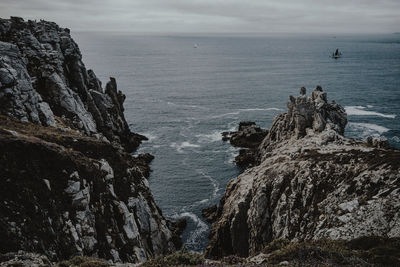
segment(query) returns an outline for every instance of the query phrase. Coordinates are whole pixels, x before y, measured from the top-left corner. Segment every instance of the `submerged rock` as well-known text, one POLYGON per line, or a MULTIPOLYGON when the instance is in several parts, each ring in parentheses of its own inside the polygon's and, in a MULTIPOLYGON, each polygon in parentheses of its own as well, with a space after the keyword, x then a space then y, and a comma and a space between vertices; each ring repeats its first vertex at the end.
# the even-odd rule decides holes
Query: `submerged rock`
POLYGON ((326 94, 318 87, 309 99, 303 94, 296 98, 291 97, 288 106, 288 111, 276 117, 267 135, 257 150, 257 166, 248 169, 242 174, 228 183, 221 205, 221 214, 212 227, 209 244, 205 252, 206 257, 221 258, 228 255, 236 255, 245 257, 259 253, 274 239, 284 238, 291 242, 313 240, 328 238, 350 240, 365 236, 375 236, 396 238, 400 236, 400 160, 400 151, 380 146, 373 147, 362 141, 346 138, 343 134, 347 119, 346 114, 341 106, 335 103, 328 104, 326 94))

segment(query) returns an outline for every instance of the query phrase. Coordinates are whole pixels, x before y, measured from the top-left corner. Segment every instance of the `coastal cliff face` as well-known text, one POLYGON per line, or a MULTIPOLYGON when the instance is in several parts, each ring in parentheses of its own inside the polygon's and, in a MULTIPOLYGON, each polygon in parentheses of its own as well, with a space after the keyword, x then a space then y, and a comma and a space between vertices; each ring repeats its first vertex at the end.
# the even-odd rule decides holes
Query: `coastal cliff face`
POLYGON ((44 21, 37 22, 31 21, 26 22, 19 18, 13 17, 8 20, 0 18, 0 50, 1 54, 0 63, 0 113, 14 117, 22 121, 28 121, 47 126, 55 126, 55 116, 65 119, 73 127, 91 136, 104 136, 111 142, 122 145, 129 152, 133 152, 145 137, 131 132, 125 120, 123 112, 123 103, 126 97, 117 88, 116 80, 112 77, 103 91, 101 83, 97 78, 92 70, 86 70, 79 48, 70 35, 69 29, 61 28, 55 23, 44 21))
POLYGON ((290 97, 287 112, 276 117, 267 135, 255 153, 258 165, 248 169, 241 175, 229 182, 218 209, 218 217, 212 227, 209 244, 205 252, 206 257, 219 258, 229 255, 245 257, 259 253, 274 240, 283 239, 294 242, 300 241, 319 240, 325 238, 351 240, 365 236, 400 237, 400 151, 384 147, 387 143, 377 141, 368 143, 347 138, 343 136, 347 118, 343 108, 334 102, 328 103, 326 93, 318 86, 310 98, 306 97, 305 89, 301 90, 300 97, 290 97))
POLYGON ((78 46, 70 37, 69 30, 58 27, 55 23, 43 21, 24 21, 20 18, 11 18, 10 20, 0 19, 0 223, 0 253, 22 250, 44 254, 52 261, 68 258, 73 255, 86 255, 99 257, 116 262, 142 262, 151 257, 172 252, 180 245, 180 239, 171 229, 178 233, 173 223, 166 220, 155 203, 148 185, 150 155, 132 156, 128 153, 134 151, 145 137, 131 132, 123 114, 123 104, 125 97, 117 88, 115 79, 111 78, 104 90, 93 72, 85 69, 78 46))

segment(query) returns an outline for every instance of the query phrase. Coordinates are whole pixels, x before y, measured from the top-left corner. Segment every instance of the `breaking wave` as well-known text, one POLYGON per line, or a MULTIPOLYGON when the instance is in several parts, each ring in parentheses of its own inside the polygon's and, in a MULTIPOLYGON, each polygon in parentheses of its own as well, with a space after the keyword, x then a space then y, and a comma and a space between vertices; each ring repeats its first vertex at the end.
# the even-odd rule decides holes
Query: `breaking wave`
POLYGON ((346 112, 348 115, 359 116, 377 116, 387 118, 394 118, 397 116, 393 114, 385 114, 373 111, 367 110, 365 109, 368 107, 368 108, 373 106, 368 106, 367 107, 361 106, 346 106, 345 108, 346 112))

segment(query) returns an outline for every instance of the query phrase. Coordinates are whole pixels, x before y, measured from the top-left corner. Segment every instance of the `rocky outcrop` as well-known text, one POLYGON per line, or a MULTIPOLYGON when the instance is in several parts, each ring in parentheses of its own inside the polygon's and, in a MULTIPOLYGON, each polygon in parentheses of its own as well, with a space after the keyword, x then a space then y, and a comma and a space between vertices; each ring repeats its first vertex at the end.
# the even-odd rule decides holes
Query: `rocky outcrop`
POLYGON ((13 17, 8 20, 0 19, 0 194, 0 254, 21 251, 40 253, 52 261, 64 259, 74 255, 85 255, 99 257, 115 262, 142 262, 151 257, 172 252, 181 245, 180 231, 169 226, 174 223, 166 220, 155 203, 146 179, 150 172, 149 164, 154 157, 148 153, 134 157, 130 155, 145 137, 131 132, 125 119, 123 104, 125 97, 117 88, 116 80, 111 77, 104 90, 93 71, 85 69, 78 46, 70 36, 69 30, 58 27, 55 23, 43 21, 26 21, 13 17))
POLYGON ((118 91, 115 79, 111 78, 104 89, 92 70, 87 71, 82 61, 82 57, 78 46, 71 37, 69 29, 61 28, 55 23, 44 21, 25 21, 20 18, 12 17, 8 20, 0 18, 0 114, 11 116, 23 121, 28 121, 47 126, 55 126, 55 116, 64 118, 70 125, 91 136, 100 134, 116 145, 123 145, 126 150, 130 152, 135 151, 137 147, 145 137, 131 132, 123 115, 125 95, 118 91))
POLYGON ((235 162, 237 166, 243 168, 256 164, 257 148, 263 140, 268 133, 268 131, 257 126, 255 122, 245 121, 239 123, 238 131, 230 132, 222 132, 222 141, 228 141, 229 139, 231 145, 243 148, 239 150, 239 155, 235 157, 235 162))
POLYGON ((312 94, 311 98, 306 97, 303 88, 299 97, 290 97, 287 112, 276 117, 267 135, 258 149, 258 165, 248 170, 228 183, 220 208, 222 212, 218 219, 212 226, 210 242, 205 253, 208 257, 217 258, 232 254, 244 257, 260 253, 271 241, 282 238, 292 242, 296 241, 319 240, 325 238, 350 240, 365 236, 375 236, 395 238, 400 236, 400 160, 400 151, 393 149, 374 146, 364 142, 343 137, 346 120, 346 114, 341 106, 333 102, 328 104, 326 95, 319 86, 312 94))
POLYGON ((28 123, 19 122, 4 116, 0 116, 0 195, 2 196, 0 204, 0 253, 22 250, 41 253, 53 260, 65 259, 73 255, 92 255, 118 262, 141 262, 153 256, 172 252, 175 248, 172 241, 174 237, 160 211, 154 201, 144 174, 148 173, 147 164, 143 159, 133 157, 108 142, 83 135, 66 128, 45 127, 28 123))
POLYGON ((232 132, 222 132, 223 142, 229 140, 231 144, 236 147, 251 148, 257 148, 262 141, 268 133, 268 131, 261 128, 261 127, 257 126, 255 122, 245 121, 239 123, 238 131, 232 132))

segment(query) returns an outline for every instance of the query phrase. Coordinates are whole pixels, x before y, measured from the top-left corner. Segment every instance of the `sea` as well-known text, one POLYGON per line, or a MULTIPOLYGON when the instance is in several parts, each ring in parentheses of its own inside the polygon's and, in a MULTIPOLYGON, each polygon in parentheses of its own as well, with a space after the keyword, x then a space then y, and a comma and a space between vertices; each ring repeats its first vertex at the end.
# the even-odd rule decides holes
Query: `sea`
POLYGON ((93 69, 104 85, 112 77, 117 78, 118 88, 126 94, 125 115, 132 131, 145 135, 149 140, 141 145, 137 153, 151 153, 156 157, 151 164, 149 183, 156 202, 162 210, 165 217, 173 219, 186 217, 188 225, 182 237, 187 249, 201 253, 207 245, 210 226, 201 215, 201 209, 218 203, 224 192, 226 184, 241 172, 232 161, 239 151, 221 140, 221 132, 235 130, 240 121, 254 121, 262 127, 269 128, 275 116, 285 111, 289 95, 298 95, 301 86, 306 86, 308 94, 319 84, 327 93, 328 101, 334 100, 345 107, 349 121, 345 132, 346 136, 361 139, 371 136, 385 136, 393 147, 400 148, 400 34, 343 36, 323 35, 266 35, 262 36, 230 35, 137 35, 128 33, 104 32, 79 32, 72 35, 80 46, 87 69, 93 69), (342 52, 341 58, 334 59, 330 56, 337 49, 342 52))

